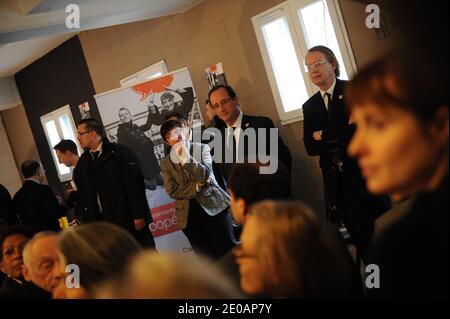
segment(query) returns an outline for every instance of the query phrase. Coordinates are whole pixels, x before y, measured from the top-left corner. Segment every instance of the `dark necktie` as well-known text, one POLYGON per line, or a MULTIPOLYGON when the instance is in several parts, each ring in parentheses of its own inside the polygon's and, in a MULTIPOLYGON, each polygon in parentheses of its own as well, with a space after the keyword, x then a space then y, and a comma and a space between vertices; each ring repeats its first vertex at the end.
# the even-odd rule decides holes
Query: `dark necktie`
POLYGON ((325 92, 324 97, 326 96, 326 105, 328 112, 328 114, 329 124, 332 125, 334 121, 334 109, 332 104, 331 95, 332 94, 326 93, 325 92))
POLYGON ((98 151, 94 151, 96 152, 92 152, 93 158, 93 162, 95 166, 97 163, 100 152, 98 151))

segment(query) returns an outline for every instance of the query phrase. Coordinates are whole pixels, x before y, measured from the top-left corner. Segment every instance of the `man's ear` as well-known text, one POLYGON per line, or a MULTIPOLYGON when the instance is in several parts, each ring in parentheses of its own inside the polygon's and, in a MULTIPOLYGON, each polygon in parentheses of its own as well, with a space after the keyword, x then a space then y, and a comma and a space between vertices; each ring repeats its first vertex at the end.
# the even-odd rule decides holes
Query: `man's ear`
POLYGON ((31 272, 29 268, 24 264, 22 266, 22 272, 23 276, 26 281, 30 282, 32 281, 31 276, 31 272))
POLYGON ((6 274, 6 270, 5 272, 3 261, 1 261, 0 264, 0 271, 4 273, 5 274, 6 274))
POLYGON ((237 203, 239 208, 239 210, 242 216, 242 223, 245 223, 247 216, 248 208, 246 203, 244 199, 240 198, 237 203))

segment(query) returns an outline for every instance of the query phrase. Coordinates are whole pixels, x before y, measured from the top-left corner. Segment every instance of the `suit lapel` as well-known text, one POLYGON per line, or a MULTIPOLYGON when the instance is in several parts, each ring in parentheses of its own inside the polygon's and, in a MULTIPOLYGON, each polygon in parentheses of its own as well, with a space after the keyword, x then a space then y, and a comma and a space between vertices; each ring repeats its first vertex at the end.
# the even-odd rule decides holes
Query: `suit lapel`
POLYGON ((345 82, 341 80, 337 79, 336 78, 336 83, 335 88, 333 94, 332 102, 335 109, 335 115, 336 121, 335 125, 346 125, 348 121, 348 116, 347 111, 345 108, 345 106, 343 98, 344 84, 345 82))

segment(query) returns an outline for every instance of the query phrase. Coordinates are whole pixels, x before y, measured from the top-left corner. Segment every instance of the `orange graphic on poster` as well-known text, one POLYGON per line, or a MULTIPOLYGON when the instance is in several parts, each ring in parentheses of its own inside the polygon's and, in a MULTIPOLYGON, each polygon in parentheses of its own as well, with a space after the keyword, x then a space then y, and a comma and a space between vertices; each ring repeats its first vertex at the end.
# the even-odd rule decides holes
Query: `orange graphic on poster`
POLYGON ((148 97, 149 93, 161 93, 164 91, 166 86, 170 86, 170 85, 173 81, 173 75, 169 75, 164 77, 146 82, 133 86, 132 85, 132 90, 137 93, 141 95, 140 101, 141 99, 141 101, 148 97))
POLYGON ((213 64, 209 66, 211 67, 210 68, 211 72, 216 72, 217 70, 217 64, 213 64))

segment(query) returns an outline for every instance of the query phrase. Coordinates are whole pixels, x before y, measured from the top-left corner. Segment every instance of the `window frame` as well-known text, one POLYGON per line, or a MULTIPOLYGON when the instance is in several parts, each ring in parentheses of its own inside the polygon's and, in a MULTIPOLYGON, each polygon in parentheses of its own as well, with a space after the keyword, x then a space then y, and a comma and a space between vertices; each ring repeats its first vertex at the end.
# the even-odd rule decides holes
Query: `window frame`
MULTIPOLYGON (((281 125, 286 125, 303 120, 303 111, 301 107, 293 111, 286 112, 283 106, 278 86, 263 33, 263 26, 269 22, 284 16, 287 22, 298 60, 307 92, 309 97, 313 96, 319 89, 310 82, 308 74, 304 71, 304 58, 309 48, 302 22, 298 16, 298 10, 313 3, 318 2, 318 0, 288 0, 257 15, 252 17, 252 21, 260 51, 261 53, 278 114, 280 119, 281 125)), ((350 79, 357 72, 357 68, 341 11, 337 0, 322 0, 322 2, 326 2, 344 64, 346 70, 350 79)))
POLYGON ((73 167, 69 168, 70 172, 65 174, 61 174, 58 167, 59 163, 58 159, 54 150, 45 124, 50 121, 54 121, 60 140, 64 139, 63 131, 59 122, 59 118, 65 115, 69 116, 69 120, 72 127, 72 131, 75 138, 74 142, 77 144, 79 155, 82 151, 82 150, 76 138, 77 134, 76 127, 72 114, 70 107, 70 105, 66 105, 56 110, 46 114, 40 117, 41 124, 43 128, 50 151, 55 167, 60 182, 66 182, 72 180, 73 167))

